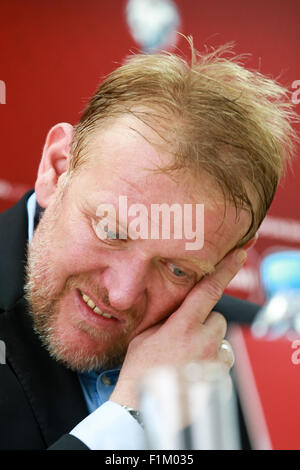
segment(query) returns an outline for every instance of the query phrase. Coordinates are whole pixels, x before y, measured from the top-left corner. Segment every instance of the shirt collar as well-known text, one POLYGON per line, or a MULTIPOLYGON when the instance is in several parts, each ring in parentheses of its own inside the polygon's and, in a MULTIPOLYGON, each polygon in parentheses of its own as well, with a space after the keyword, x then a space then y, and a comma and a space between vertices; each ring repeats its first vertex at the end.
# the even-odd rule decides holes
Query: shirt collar
POLYGON ((28 242, 30 243, 32 239, 34 230, 34 221, 36 209, 36 196, 35 191, 29 198, 27 202, 28 225, 28 242))
POLYGON ((28 199, 27 204, 28 226, 28 242, 30 243, 32 239, 34 231, 39 221, 40 217, 44 210, 38 203, 37 201, 35 192, 33 192, 31 196, 28 199))

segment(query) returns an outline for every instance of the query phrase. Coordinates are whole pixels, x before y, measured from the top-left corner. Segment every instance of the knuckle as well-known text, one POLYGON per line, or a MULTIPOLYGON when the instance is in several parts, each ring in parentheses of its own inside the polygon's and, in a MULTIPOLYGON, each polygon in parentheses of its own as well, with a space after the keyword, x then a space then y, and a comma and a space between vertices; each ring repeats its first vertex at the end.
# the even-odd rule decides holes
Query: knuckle
POLYGON ((194 336, 197 330, 197 325, 199 329, 200 326, 201 328, 201 323, 200 323, 197 321, 191 319, 190 321, 186 321, 181 325, 180 332, 180 336, 190 338, 194 336), (198 326, 197 324, 198 322, 198 326))
POLYGON ((212 336, 207 336, 205 340, 204 340, 202 344, 201 359, 214 359, 216 358, 218 353, 218 349, 216 341, 214 337, 212 336))
POLYGON ((216 328, 217 333, 223 338, 225 336, 227 329, 227 322, 225 318, 221 313, 214 311, 210 313, 212 317, 215 322, 216 328))

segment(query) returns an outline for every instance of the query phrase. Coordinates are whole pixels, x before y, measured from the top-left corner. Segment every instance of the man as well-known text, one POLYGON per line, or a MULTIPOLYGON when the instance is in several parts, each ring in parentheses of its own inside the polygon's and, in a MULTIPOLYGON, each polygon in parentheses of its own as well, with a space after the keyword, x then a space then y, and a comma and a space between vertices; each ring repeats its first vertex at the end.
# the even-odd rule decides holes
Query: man
POLYGON ((78 125, 58 124, 51 129, 45 142, 34 193, 28 195, 14 208, 2 215, 2 255, 0 335, 6 346, 6 364, 1 366, 1 404, 0 447, 5 448, 44 448, 137 449, 143 447, 143 431, 139 423, 138 387, 146 370, 161 364, 171 364, 179 367, 191 361, 219 360, 231 367, 231 357, 221 345, 227 329, 224 317, 213 310, 227 285, 245 261, 247 249, 253 244, 257 230, 272 200, 286 160, 292 149, 293 132, 290 123, 292 113, 284 91, 279 85, 222 57, 222 49, 197 59, 194 51, 191 65, 173 54, 138 55, 109 75, 91 100, 78 125), (152 220, 152 209, 163 204, 174 209, 174 218, 182 208, 191 207, 190 218, 180 219, 166 237, 158 219, 152 220), (197 218, 199 204, 204 208, 204 227, 197 218), (25 289, 23 275, 27 237, 28 242, 25 289), (174 234, 181 224, 181 237, 174 234), (65 432, 70 434, 53 445, 65 432), (127 210, 119 206, 126 200, 127 210), (137 208, 141 212, 137 224, 137 208))

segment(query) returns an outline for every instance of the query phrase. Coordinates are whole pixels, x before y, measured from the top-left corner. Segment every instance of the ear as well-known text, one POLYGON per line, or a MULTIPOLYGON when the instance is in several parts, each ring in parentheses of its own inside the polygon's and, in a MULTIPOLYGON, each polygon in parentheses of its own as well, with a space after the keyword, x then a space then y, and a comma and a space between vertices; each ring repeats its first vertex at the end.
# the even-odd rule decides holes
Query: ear
POLYGON ((244 245, 243 246, 242 248, 246 250, 248 250, 253 247, 256 243, 258 238, 258 233, 256 233, 255 236, 244 245))
POLYGON ((52 127, 47 136, 43 151, 41 160, 38 171, 37 179, 35 185, 35 189, 37 200, 41 207, 46 208, 48 205, 51 198, 58 188, 58 178, 66 172, 69 164, 71 143, 73 135, 73 125, 66 123, 60 123, 52 127))

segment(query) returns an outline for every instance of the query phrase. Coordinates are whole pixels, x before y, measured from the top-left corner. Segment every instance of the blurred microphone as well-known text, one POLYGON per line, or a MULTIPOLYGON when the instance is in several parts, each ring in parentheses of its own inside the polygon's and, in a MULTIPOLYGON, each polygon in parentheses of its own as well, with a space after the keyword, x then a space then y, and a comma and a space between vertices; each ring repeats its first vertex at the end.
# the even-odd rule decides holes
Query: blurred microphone
POLYGON ((126 10, 126 16, 129 29, 134 39, 141 47, 144 52, 151 53, 163 50, 168 50, 173 49, 176 45, 178 38, 177 32, 180 25, 180 16, 176 4, 171 0, 128 0, 126 10))
POLYGON ((199 363, 191 363, 180 369, 169 367, 163 367, 151 370, 143 383, 140 402, 145 431, 147 449, 156 450, 236 450, 240 448, 236 406, 234 393, 230 377, 227 370, 222 364, 204 361, 199 363))
POLYGON ((294 335, 299 337, 300 331, 300 251, 282 251, 271 254, 265 257, 261 264, 261 278, 267 299, 265 306, 260 309, 252 325, 252 332, 255 337, 265 337, 269 339, 275 339, 285 335, 290 336, 294 335))

